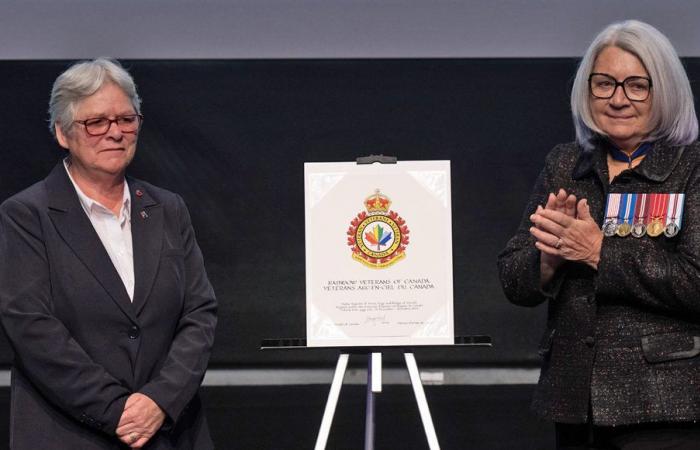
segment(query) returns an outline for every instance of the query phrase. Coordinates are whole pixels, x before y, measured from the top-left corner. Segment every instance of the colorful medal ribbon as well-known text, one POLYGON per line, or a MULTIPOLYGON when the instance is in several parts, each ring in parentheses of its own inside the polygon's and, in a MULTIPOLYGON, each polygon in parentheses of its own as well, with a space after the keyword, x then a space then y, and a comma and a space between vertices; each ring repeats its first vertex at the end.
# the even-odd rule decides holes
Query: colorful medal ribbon
POLYGON ((603 226, 603 232, 606 237, 610 237, 615 235, 617 228, 617 221, 618 213, 620 205, 621 198, 621 194, 617 193, 609 193, 607 199, 606 209, 605 216, 605 222, 603 226))
POLYGON ((680 230, 681 219, 683 210, 684 200, 684 194, 680 193, 675 193, 673 194, 669 194, 670 197, 667 212, 667 218, 664 230, 664 235, 670 238, 676 236, 680 230))
POLYGON ((657 194, 653 193, 649 193, 651 194, 648 194, 648 198, 649 206, 648 205, 649 213, 645 218, 644 222, 648 230, 648 228, 652 221, 652 217, 654 213, 658 199, 657 201, 657 194))
POLYGON ((669 194, 657 193, 653 195, 654 201, 652 202, 651 217, 651 221, 647 227, 647 234, 652 237, 656 237, 660 235, 664 232, 669 198, 669 194))
POLYGON ((645 223, 646 213, 647 206, 648 194, 642 193, 638 193, 637 198, 635 212, 635 218, 631 233, 633 237, 640 238, 646 234, 646 227, 645 223))
POLYGON ((632 218, 634 213, 636 200, 637 195, 632 193, 623 193, 620 204, 619 223, 616 234, 621 237, 625 237, 629 235, 632 229, 632 218))

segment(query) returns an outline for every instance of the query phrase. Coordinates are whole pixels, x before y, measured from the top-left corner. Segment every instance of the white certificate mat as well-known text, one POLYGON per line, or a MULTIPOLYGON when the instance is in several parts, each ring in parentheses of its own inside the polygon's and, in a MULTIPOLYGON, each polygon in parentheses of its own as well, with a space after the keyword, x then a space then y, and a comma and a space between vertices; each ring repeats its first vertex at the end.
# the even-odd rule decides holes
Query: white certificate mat
POLYGON ((307 345, 313 347, 338 346, 451 345, 454 341, 451 218, 450 161, 405 161, 395 164, 305 163, 306 313, 307 345))

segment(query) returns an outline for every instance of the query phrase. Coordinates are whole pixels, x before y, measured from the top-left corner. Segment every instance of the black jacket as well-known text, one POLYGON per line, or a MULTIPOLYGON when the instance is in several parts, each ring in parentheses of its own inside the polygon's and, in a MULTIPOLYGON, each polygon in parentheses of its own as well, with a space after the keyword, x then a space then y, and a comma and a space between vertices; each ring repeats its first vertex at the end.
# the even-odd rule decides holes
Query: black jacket
POLYGON ((212 446, 197 393, 208 362, 216 321, 216 302, 190 222, 188 212, 181 197, 138 180, 129 179, 135 284, 133 303, 96 232, 92 226, 61 163, 43 180, 0 205, 0 320, 16 355, 12 374, 11 439, 12 449, 74 449, 89 450, 122 448, 114 433, 128 395, 139 391, 154 400, 167 414, 165 429, 154 437, 148 449, 206 449, 212 446))
POLYGON ((616 425, 646 422, 700 420, 700 145, 673 147, 656 143, 638 167, 623 172, 609 184, 604 145, 585 152, 575 143, 556 146, 546 158, 546 164, 537 181, 517 232, 500 255, 498 263, 504 291, 513 303, 530 307, 548 301, 548 325, 543 336, 540 352, 543 357, 543 367, 532 407, 543 416, 559 422, 578 423, 588 421, 589 405, 596 425, 616 425), (545 205, 547 194, 560 188, 588 200, 593 218, 602 225, 607 193, 613 192, 650 193, 685 193, 685 206, 681 232, 674 237, 604 237, 598 271, 581 264, 567 262, 559 269, 545 291, 539 288, 539 253, 529 232, 529 217, 539 205, 545 205))

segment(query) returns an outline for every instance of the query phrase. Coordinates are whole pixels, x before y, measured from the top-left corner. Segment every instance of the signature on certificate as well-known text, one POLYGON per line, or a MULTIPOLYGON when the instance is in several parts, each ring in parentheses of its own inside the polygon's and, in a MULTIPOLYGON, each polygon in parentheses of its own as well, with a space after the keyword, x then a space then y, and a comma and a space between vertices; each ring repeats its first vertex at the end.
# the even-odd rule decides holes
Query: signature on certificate
POLYGON ((387 323, 386 320, 386 315, 381 315, 383 316, 367 316, 365 321, 364 324, 369 325, 371 325, 375 326, 383 323, 387 323))

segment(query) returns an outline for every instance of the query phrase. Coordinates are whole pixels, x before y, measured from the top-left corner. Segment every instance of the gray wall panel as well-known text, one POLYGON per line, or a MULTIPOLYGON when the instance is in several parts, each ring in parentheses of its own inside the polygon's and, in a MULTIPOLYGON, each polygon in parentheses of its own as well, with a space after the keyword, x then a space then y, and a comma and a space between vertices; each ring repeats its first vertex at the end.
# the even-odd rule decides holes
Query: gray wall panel
POLYGON ((523 57, 555 57, 580 56, 593 35, 609 22, 626 18, 636 18, 650 22, 669 36, 682 56, 700 56, 700 2, 688 0, 490 0, 481 1, 409 0, 120 0, 0 0, 0 59, 76 59, 104 55, 132 59, 264 58, 523 57))

